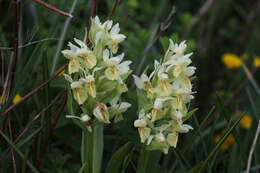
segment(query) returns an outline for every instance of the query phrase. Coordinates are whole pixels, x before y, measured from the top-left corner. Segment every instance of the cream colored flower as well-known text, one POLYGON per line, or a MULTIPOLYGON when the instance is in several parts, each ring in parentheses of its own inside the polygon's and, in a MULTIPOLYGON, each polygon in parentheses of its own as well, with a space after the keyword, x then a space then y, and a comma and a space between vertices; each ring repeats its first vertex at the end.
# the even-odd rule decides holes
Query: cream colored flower
POLYGON ((107 69, 106 67, 105 73, 106 77, 110 80, 119 80, 120 82, 120 76, 128 72, 129 72, 129 66, 131 63, 131 61, 125 61, 121 63, 122 59, 123 61, 124 54, 119 55, 114 57, 109 58, 110 54, 109 56, 110 53, 108 49, 105 49, 103 53, 103 58, 105 65, 106 63, 107 69))
POLYGON ((178 133, 176 131, 172 131, 174 132, 168 134, 167 137, 167 141, 169 144, 171 146, 175 148, 176 148, 178 140, 178 133))
POLYGON ((73 94, 74 98, 78 103, 79 104, 81 105, 82 104, 86 101, 87 97, 87 92, 85 87, 84 89, 82 82, 80 81, 75 81, 71 83, 71 87, 73 94))
POLYGON ((74 73, 79 71, 80 67, 80 63, 82 64, 89 69, 93 68, 96 65, 97 61, 95 56, 93 52, 89 49, 85 43, 78 39, 74 38, 74 40, 77 44, 77 46, 71 43, 67 44, 70 48, 70 50, 63 50, 62 52, 64 56, 70 60, 69 65, 69 74, 74 73))
POLYGON ((144 143, 150 135, 151 131, 151 129, 147 127, 139 127, 138 129, 140 136, 141 142, 144 143))
POLYGON ((93 112, 94 116, 101 122, 108 123, 110 123, 110 119, 109 121, 110 118, 108 110, 106 105, 102 103, 97 102, 97 105, 93 112))
POLYGON ((109 48, 110 50, 111 48, 112 53, 117 53, 118 48, 118 44, 125 40, 126 36, 122 34, 119 34, 120 28, 119 29, 119 25, 117 22, 117 24, 113 26, 110 32, 110 34, 109 39, 107 44, 109 48))

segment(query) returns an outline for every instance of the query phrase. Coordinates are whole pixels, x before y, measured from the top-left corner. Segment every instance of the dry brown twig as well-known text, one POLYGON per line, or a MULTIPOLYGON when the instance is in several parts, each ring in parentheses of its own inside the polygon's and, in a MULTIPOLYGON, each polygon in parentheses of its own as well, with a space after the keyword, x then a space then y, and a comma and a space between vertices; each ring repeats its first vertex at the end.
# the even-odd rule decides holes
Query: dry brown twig
POLYGON ((73 18, 73 16, 69 13, 63 11, 45 2, 41 0, 32 0, 34 1, 40 5, 45 7, 52 11, 65 16, 68 17, 73 18))
POLYGON ((22 97, 20 101, 10 106, 2 113, 1 112, 1 116, 4 116, 12 110, 18 105, 26 100, 36 93, 37 91, 45 86, 51 81, 54 79, 67 67, 68 63, 64 65, 53 74, 50 78, 39 85, 37 86, 33 89, 28 94, 23 97, 22 97))
MULTIPOLYGON (((28 123, 27 124, 23 130, 16 138, 14 141, 14 144, 16 144, 24 135, 29 129, 30 127, 33 123, 34 122, 45 112, 52 106, 54 105, 52 104, 55 104, 57 100, 61 97, 64 91, 62 91, 52 100, 53 101, 44 108, 37 114, 36 114, 32 120, 28 123)), ((4 156, 5 156, 9 153, 10 149, 9 147, 8 149, 3 152, 2 153, 0 157, 0 161, 2 160, 4 156)))
MULTIPOLYGON (((16 164, 16 162, 13 148, 11 148, 12 161, 13 167, 13 172, 16 173, 17 173, 16 164)), ((13 134, 11 125, 11 121, 9 117, 8 122, 8 128, 11 142, 13 139, 13 134)))
POLYGON ((119 6, 120 2, 120 0, 115 0, 114 6, 110 13, 109 14, 108 19, 112 19, 111 18, 115 12, 116 8, 119 6))
POLYGON ((45 154, 47 147, 47 145, 53 133, 53 131, 55 128, 58 120, 66 104, 67 98, 66 94, 62 99, 62 102, 59 107, 55 112, 53 116, 51 116, 51 126, 48 130, 48 133, 40 147, 40 152, 36 161, 36 168, 39 168, 41 163, 41 161, 43 158, 45 154))

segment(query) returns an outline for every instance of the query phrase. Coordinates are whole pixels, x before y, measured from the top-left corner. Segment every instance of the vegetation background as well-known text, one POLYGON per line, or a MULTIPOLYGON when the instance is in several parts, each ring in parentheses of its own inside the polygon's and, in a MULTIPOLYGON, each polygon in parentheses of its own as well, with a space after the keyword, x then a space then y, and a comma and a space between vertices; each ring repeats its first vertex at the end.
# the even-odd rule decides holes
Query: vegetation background
MULTIPOLYGON (((0 86, 1 95, 0 102, 0 172, 6 173, 13 172, 33 172, 32 166, 40 172, 58 173, 77 172, 81 167, 80 155, 81 137, 81 129, 74 125, 70 119, 66 119, 66 90, 61 73, 67 60, 59 53, 74 37, 83 39, 85 27, 89 25, 90 17, 96 15, 100 16, 103 21, 109 18, 120 23, 121 32, 127 36, 127 40, 120 47, 126 54, 126 58, 134 62, 131 66, 135 74, 140 73, 147 66, 151 65, 155 59, 160 59, 168 45, 169 37, 178 42, 184 39, 188 42, 189 52, 194 51, 192 59, 197 69, 194 82, 195 98, 190 106, 199 109, 188 122, 195 128, 192 132, 182 135, 176 149, 171 149, 168 156, 156 151, 151 152, 146 156, 142 155, 140 141, 137 131, 133 126, 133 121, 137 118, 136 111, 136 96, 135 89, 131 88, 128 94, 123 96, 132 104, 132 108, 126 113, 123 121, 113 125, 106 126, 104 130, 104 152, 102 172, 132 172, 147 173, 206 172, 210 173, 221 172, 233 173, 244 172, 260 172, 260 140, 257 140, 257 128, 259 120, 260 106, 260 91, 259 86, 260 78, 260 47, 260 0, 185 0, 164 0, 160 1, 148 0, 116 0, 72 0, 68 1, 52 0, 43 1, 61 10, 73 14, 73 19, 45 7, 41 0, 0 0, 0 66, 1 71, 0 86), (110 160, 112 156, 115 157, 113 165, 110 160)), ((133 79, 129 78, 129 87, 133 83, 133 79)))

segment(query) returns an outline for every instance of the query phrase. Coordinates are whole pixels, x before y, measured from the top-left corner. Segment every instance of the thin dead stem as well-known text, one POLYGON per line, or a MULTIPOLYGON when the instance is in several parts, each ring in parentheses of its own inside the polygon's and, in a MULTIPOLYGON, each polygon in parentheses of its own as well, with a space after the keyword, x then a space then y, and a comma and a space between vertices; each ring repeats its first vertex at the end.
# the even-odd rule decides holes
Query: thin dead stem
POLYGON ((73 16, 69 13, 63 11, 45 2, 41 0, 32 0, 34 1, 40 5, 45 7, 52 11, 65 16, 71 18, 73 18, 73 16))
POLYGON ((10 115, 6 113, 8 113, 12 110, 18 105, 31 97, 39 90, 45 86, 51 81, 57 77, 67 66, 69 64, 66 64, 64 65, 51 76, 50 78, 39 85, 37 86, 33 89, 28 94, 23 97, 22 97, 20 101, 14 104, 9 107, 1 114, 3 116, 8 115, 10 115))

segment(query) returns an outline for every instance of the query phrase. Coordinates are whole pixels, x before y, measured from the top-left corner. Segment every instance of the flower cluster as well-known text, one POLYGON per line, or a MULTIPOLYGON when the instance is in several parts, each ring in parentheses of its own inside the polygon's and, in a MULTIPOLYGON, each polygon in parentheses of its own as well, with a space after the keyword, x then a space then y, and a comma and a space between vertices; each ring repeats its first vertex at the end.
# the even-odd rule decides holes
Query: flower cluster
POLYGON ((148 76, 145 71, 140 77, 133 75, 138 93, 140 110, 138 119, 134 121, 134 126, 138 129, 141 141, 141 142, 146 144, 146 148, 150 150, 154 150, 156 149, 161 150, 165 153, 167 153, 170 147, 176 147, 179 133, 187 133, 188 131, 194 129, 189 125, 184 123, 191 115, 193 111, 188 112, 187 104, 193 99, 192 90, 191 77, 195 72, 195 67, 189 66, 191 63, 190 57, 193 53, 185 54, 186 45, 184 41, 179 44, 174 44, 172 40, 170 40, 170 45, 162 61, 161 62, 155 61, 154 66, 154 70, 148 76))
POLYGON ((76 101, 80 106, 82 113, 80 117, 78 116, 68 115, 67 117, 79 119, 91 130, 91 125, 97 122, 108 123, 112 120, 117 121, 122 119, 122 113, 126 111, 131 106, 129 103, 120 101, 120 95, 128 90, 125 81, 131 72, 129 68, 131 61, 123 61, 124 53, 117 55, 118 49, 118 45, 126 38, 123 34, 119 34, 120 29, 118 24, 113 25, 111 20, 101 23, 98 17, 95 17, 92 21, 90 30, 86 34, 85 38, 89 38, 89 44, 86 44, 87 40, 83 41, 75 38, 74 40, 76 44, 69 42, 68 46, 70 49, 62 51, 63 55, 69 60, 68 69, 68 74, 64 74, 66 80, 69 81, 73 96, 76 101))

